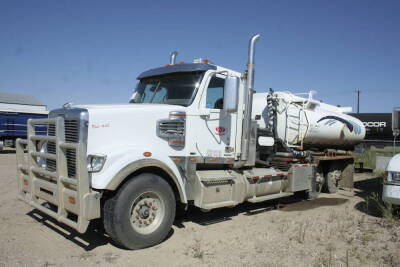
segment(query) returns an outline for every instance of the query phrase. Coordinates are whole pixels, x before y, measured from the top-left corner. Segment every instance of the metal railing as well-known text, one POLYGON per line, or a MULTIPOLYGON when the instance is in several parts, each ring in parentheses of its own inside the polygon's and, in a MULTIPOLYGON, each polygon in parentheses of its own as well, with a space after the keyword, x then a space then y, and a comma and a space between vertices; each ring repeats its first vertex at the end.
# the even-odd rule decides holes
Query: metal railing
POLYGON ((18 189, 19 189, 18 198, 44 213, 73 228, 82 233, 86 231, 90 220, 100 217, 100 193, 96 191, 91 190, 86 161, 86 146, 83 142, 69 143, 65 142, 64 118, 59 117, 47 119, 32 119, 28 120, 28 135, 27 140, 17 139, 16 145, 17 159, 18 189), (75 177, 69 177, 68 174, 66 150, 74 150, 76 153, 76 173, 75 177), (43 125, 51 125, 55 125, 56 132, 55 136, 43 135, 37 135, 35 131, 35 127, 43 125), (48 153, 44 151, 37 151, 41 149, 38 145, 39 141, 44 142, 54 142, 56 147, 55 154, 48 153), (45 166, 42 166, 39 159, 50 159, 56 161, 56 170, 52 171, 46 170, 45 166), (42 203, 50 203, 57 208, 52 209, 42 203), (27 146, 27 153, 25 154, 24 147, 27 146))

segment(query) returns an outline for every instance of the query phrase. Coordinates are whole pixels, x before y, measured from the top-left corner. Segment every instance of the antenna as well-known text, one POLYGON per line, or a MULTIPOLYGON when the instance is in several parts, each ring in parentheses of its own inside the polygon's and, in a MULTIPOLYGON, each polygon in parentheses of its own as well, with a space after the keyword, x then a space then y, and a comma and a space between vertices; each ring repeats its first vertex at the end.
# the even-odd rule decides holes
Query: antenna
POLYGON ((359 112, 360 98, 360 96, 361 90, 355 90, 355 91, 357 94, 357 115, 359 112))

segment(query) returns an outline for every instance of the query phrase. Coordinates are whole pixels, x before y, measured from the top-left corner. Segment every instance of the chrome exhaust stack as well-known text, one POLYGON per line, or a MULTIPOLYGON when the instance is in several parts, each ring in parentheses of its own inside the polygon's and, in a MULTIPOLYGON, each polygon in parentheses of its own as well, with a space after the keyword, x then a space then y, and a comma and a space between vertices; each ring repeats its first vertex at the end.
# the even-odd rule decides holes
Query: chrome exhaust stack
POLYGON ((177 51, 173 51, 170 56, 170 65, 172 65, 176 63, 176 57, 178 53, 177 51))
POLYGON ((246 78, 246 97, 245 112, 245 116, 243 124, 242 145, 242 149, 241 160, 247 160, 249 152, 250 141, 252 110, 253 98, 254 76, 254 65, 255 49, 255 45, 256 41, 260 38, 260 33, 252 36, 249 43, 248 54, 248 60, 246 74, 245 72, 246 78))

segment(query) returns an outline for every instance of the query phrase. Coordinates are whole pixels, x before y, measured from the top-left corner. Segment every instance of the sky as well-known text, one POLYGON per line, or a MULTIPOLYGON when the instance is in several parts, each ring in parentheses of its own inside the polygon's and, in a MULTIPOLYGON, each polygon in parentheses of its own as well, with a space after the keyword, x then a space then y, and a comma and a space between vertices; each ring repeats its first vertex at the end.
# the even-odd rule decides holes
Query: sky
POLYGON ((360 90, 360 112, 391 112, 392 108, 400 104, 400 1, 339 0, 247 1, 172 1, 126 1, 0 0, 0 91, 31 94, 46 104, 49 109, 60 108, 66 101, 76 104, 127 103, 137 82, 136 77, 143 71, 164 65, 169 62, 169 55, 174 50, 178 51, 177 61, 191 62, 195 58, 206 58, 219 65, 242 72, 246 66, 248 40, 255 32, 262 35, 256 46, 255 89, 259 92, 264 92, 269 88, 299 93, 313 90, 318 92, 316 98, 330 104, 350 106, 356 111, 357 99, 356 90, 360 90))

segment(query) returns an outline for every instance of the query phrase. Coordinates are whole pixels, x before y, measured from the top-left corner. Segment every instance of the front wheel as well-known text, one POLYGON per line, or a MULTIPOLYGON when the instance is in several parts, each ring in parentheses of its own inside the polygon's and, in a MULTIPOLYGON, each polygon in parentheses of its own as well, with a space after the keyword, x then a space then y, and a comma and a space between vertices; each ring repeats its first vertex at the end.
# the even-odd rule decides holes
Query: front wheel
POLYGON ((104 209, 104 226, 106 231, 115 242, 129 249, 139 249, 155 245, 161 242, 168 235, 175 217, 176 204, 174 194, 169 184, 162 178, 154 174, 146 173, 137 176, 126 182, 119 190, 116 195, 105 202, 104 209))

